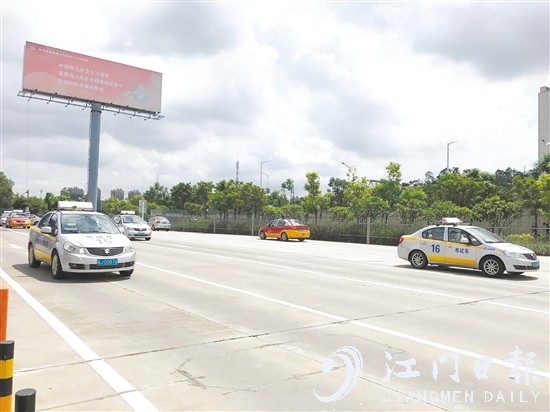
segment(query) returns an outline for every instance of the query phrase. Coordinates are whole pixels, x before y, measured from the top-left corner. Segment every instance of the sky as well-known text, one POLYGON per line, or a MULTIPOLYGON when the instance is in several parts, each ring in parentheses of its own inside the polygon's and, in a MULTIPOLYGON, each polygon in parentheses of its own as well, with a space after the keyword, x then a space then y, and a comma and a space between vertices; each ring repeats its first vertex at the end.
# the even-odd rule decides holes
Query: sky
POLYGON ((173 1, 1 1, 1 100, 0 169, 14 182, 13 193, 42 197, 48 192, 59 194, 62 187, 79 187, 87 191, 90 109, 18 97, 22 88, 23 52, 27 41, 162 73, 162 120, 147 120, 103 111, 101 118, 98 185, 105 200, 113 189, 145 191, 157 181, 169 189, 176 184, 237 179, 278 191, 285 180, 294 180, 296 196, 305 194, 306 172, 317 172, 324 192, 331 177, 345 179, 349 167, 355 167, 359 176, 375 180, 385 177, 389 162, 400 163, 403 181, 424 180, 427 171, 436 175, 448 165, 462 170, 476 168, 490 173, 510 167, 521 171, 531 169, 538 158, 538 94, 541 86, 550 86, 549 2, 393 1, 362 2, 256 1, 193 2, 173 1))

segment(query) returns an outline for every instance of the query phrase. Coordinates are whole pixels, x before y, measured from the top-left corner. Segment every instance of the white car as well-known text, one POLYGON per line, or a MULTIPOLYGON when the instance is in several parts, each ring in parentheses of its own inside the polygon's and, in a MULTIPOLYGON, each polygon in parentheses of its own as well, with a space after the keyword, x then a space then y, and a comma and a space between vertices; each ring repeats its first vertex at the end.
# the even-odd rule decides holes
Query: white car
POLYGON ((158 230, 162 230, 169 231, 171 228, 171 223, 166 217, 162 216, 152 216, 148 221, 149 226, 150 226, 152 231, 158 230))
POLYGON ((142 238, 146 240, 150 240, 152 231, 146 221, 139 216, 134 213, 136 212, 128 212, 122 211, 121 214, 117 215, 113 218, 114 221, 120 229, 122 233, 130 239, 137 239, 142 238))
POLYGON ((2 213, 0 219, 0 224, 1 226, 5 226, 7 218, 11 213, 12 212, 11 210, 7 210, 2 213))
POLYGON ((528 271, 537 271, 540 267, 540 262, 535 253, 525 247, 509 243, 490 231, 479 227, 464 225, 457 218, 444 218, 441 224, 428 226, 410 235, 401 236, 397 250, 399 257, 410 262, 413 267, 422 269, 429 265, 461 267, 479 269, 487 276, 500 276, 505 272, 518 275, 528 271))
POLYGON ((111 218, 104 214, 95 211, 91 202, 81 202, 59 201, 57 210, 46 213, 36 225, 31 226, 28 243, 28 262, 30 267, 37 268, 43 262, 51 266, 51 274, 54 279, 63 279, 66 273, 118 272, 123 276, 131 276, 134 270, 136 255, 135 249, 131 241, 122 234, 111 218))

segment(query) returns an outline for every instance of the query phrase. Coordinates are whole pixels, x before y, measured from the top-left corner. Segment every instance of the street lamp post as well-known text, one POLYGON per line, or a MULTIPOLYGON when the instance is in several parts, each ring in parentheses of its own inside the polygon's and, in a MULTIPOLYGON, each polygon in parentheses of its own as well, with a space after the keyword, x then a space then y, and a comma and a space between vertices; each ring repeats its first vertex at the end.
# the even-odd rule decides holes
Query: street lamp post
POLYGON ((449 149, 450 145, 459 142, 457 141, 452 141, 447 143, 447 162, 446 171, 449 172, 449 149))
POLYGON ((269 192, 269 181, 270 175, 269 175, 265 173, 262 174, 267 177, 267 188, 269 192))
POLYGON ((159 175, 168 173, 168 171, 161 171, 163 172, 158 172, 156 175, 156 183, 160 182, 159 181, 159 175))
POLYGON ((260 187, 264 188, 263 187, 263 164, 264 164, 271 161, 273 159, 269 159, 261 162, 260 173, 260 187))
POLYGON ((352 167, 348 165, 344 162, 342 160, 341 164, 345 166, 348 170, 347 174, 348 180, 349 181, 352 175, 352 167))

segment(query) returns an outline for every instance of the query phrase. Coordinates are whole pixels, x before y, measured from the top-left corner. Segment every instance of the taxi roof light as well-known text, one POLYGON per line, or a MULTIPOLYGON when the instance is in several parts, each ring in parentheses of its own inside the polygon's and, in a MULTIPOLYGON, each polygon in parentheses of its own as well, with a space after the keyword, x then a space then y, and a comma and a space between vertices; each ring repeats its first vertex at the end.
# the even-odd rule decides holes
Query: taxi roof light
POLYGON ((120 214, 131 215, 135 215, 135 211, 125 210, 121 210, 120 214))
POLYGON ((462 223, 463 223, 459 218, 453 217, 443 217, 441 220, 441 224, 447 224, 458 225, 462 223))
POLYGON ((95 211, 94 207, 92 203, 92 202, 65 201, 64 201, 58 201, 57 209, 60 210, 68 211, 72 210, 77 211, 95 211))

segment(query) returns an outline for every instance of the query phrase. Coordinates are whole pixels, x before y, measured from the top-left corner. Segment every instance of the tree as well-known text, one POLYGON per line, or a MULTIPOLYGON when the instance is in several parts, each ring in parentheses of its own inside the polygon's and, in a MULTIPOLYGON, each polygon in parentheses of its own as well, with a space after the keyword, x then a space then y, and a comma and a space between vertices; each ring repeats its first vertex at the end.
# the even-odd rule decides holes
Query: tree
POLYGON ((11 209, 12 207, 13 190, 14 182, 7 177, 4 172, 0 171, 0 208, 5 209, 11 209))
POLYGON ((123 210, 132 210, 137 213, 138 207, 131 204, 129 202, 112 197, 111 197, 102 202, 103 212, 104 213, 112 216, 118 214, 123 210))
POLYGON ((167 187, 161 185, 159 182, 155 182, 154 186, 150 186, 148 190, 143 194, 144 199, 151 203, 155 203, 161 205, 168 205, 170 198, 167 187))
POLYGON ((294 198, 294 180, 290 179, 288 179, 282 183, 281 186, 282 189, 285 190, 289 191, 289 196, 290 202, 292 202, 294 198))
POLYGON ((519 204, 503 200, 497 195, 485 199, 473 206, 472 210, 480 220, 488 222, 492 230, 496 227, 501 227, 508 221, 513 218, 517 217, 521 209, 519 204))
POLYGON ((29 196, 31 197, 17 195, 13 197, 13 208, 19 210, 26 210, 28 207, 29 212, 37 215, 42 216, 48 209, 45 201, 44 200, 34 196, 29 196))
POLYGON ((317 222, 319 213, 321 208, 321 199, 320 180, 318 172, 307 172, 306 175, 306 182, 304 188, 308 193, 304 198, 302 202, 304 208, 307 213, 313 213, 314 215, 315 222, 317 222))
POLYGON ((239 196, 244 206, 242 210, 249 216, 253 214, 257 216, 267 203, 267 198, 264 190, 260 187, 250 182, 240 185, 239 196))
POLYGON ((546 154, 545 154, 543 158, 535 163, 533 168, 529 173, 534 179, 538 179, 542 174, 547 173, 545 174, 550 174, 550 153, 546 154))
POLYGON ((348 182, 344 179, 339 178, 331 177, 328 184, 329 188, 329 192, 333 194, 332 199, 331 197, 330 207, 342 206, 346 206, 347 203, 344 197, 344 193, 346 186, 348 182))
POLYGON ((289 203, 289 201, 284 192, 285 191, 274 190, 276 191, 270 192, 268 198, 268 202, 269 204, 274 206, 279 207, 283 206, 289 203))
POLYGON ((185 207, 185 203, 191 198, 193 190, 191 183, 179 183, 170 189, 171 199, 172 203, 175 208, 184 209, 185 207))
POLYGON ((390 212, 394 209, 394 205, 397 203, 399 194, 401 189, 401 178, 402 174, 400 168, 400 164, 392 162, 390 162, 386 168, 387 174, 387 179, 381 179, 379 183, 374 187, 373 195, 383 200, 387 205, 387 213, 385 213, 385 220, 387 221, 390 212))
POLYGON ((433 183, 426 185, 425 190, 428 196, 428 203, 433 203, 437 201, 443 201, 447 200, 461 207, 470 207, 485 197, 495 193, 488 193, 487 186, 482 180, 456 173, 444 173, 433 183))
POLYGON ((541 202, 541 213, 546 219, 550 220, 550 174, 544 173, 537 180, 537 185, 539 190, 541 202))
POLYGON ((513 179, 513 183, 512 190, 516 195, 520 202, 521 208, 529 212, 534 218, 533 227, 538 229, 538 220, 539 212, 542 206, 542 202, 538 185, 537 184, 537 180, 532 176, 516 175, 513 179))
POLYGON ((336 221, 345 221, 349 220, 353 218, 353 216, 349 208, 345 206, 335 206, 329 209, 329 211, 331 220, 336 221))
POLYGON ((210 195, 214 189, 214 183, 210 182, 201 181, 194 185, 193 184, 193 189, 191 197, 189 202, 196 204, 201 205, 202 209, 202 213, 206 216, 209 206, 210 208, 209 201, 210 195))
POLYGON ((422 186, 409 186, 402 190, 401 194, 398 199, 396 207, 400 221, 405 224, 417 222, 416 220, 424 216, 427 205, 427 196, 422 186))
POLYGON ((468 208, 459 206, 452 202, 448 200, 440 200, 442 201, 437 201, 428 207, 425 214, 429 221, 435 222, 439 222, 444 217, 456 217, 464 221, 471 221, 475 217, 473 212, 468 208))

